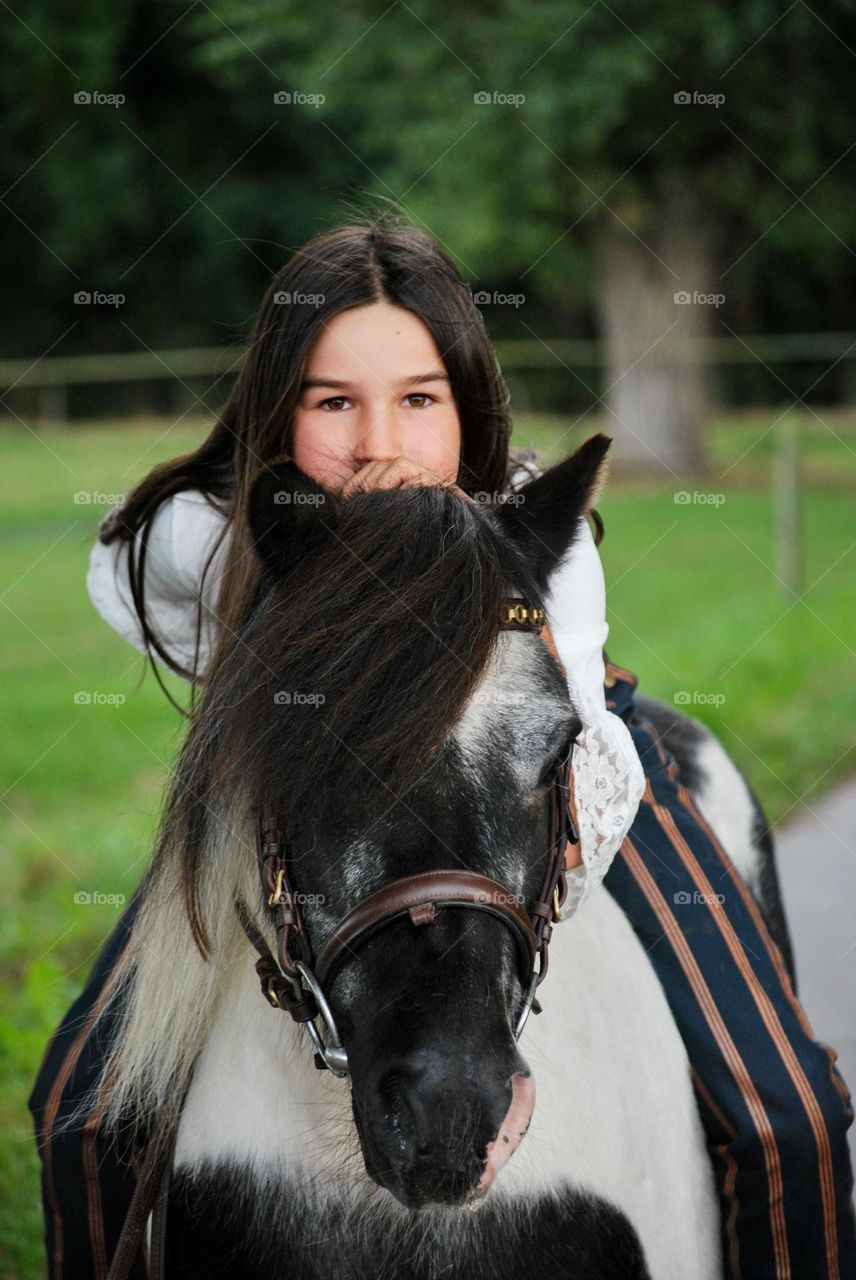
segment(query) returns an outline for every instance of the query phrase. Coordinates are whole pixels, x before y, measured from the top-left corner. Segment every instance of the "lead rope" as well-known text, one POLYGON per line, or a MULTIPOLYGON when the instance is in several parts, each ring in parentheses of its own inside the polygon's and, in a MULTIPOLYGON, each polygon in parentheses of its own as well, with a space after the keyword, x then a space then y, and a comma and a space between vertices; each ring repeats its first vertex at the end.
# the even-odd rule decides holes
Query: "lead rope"
POLYGON ((150 1280, 166 1280, 167 1221, 168 1202, 175 1148, 175 1142, 173 1141, 164 1164, 152 1213, 150 1264, 149 1270, 150 1280))
POLYGON ((179 1124, 190 1083, 189 1079, 184 1095, 172 1121, 151 1124, 152 1136, 148 1143, 138 1179, 107 1276, 105 1280, 128 1280, 143 1247, 146 1225, 151 1215, 152 1219, 151 1250, 148 1272, 150 1280, 166 1280, 166 1247, 168 1199, 179 1124))

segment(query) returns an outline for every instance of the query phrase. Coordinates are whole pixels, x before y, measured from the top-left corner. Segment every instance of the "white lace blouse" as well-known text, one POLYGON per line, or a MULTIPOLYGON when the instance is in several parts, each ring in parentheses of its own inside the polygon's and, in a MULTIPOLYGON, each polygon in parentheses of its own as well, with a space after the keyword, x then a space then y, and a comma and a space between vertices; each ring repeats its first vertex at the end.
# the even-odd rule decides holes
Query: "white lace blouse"
MULTIPOLYGON (((605 707, 603 647, 610 629, 605 618, 605 585, 601 562, 587 520, 580 520, 580 536, 553 575, 545 607, 555 644, 566 669, 571 696, 584 724, 573 757, 574 797, 580 831, 582 865, 569 871, 566 915, 582 904, 605 875, 636 814, 645 784, 643 769, 625 722, 605 707)), ((148 539, 145 586, 148 619, 166 650, 185 668, 194 668, 198 604, 203 570, 225 519, 199 491, 183 491, 163 503, 151 524, 148 539)), ((86 582, 90 598, 104 620, 143 654, 147 650, 131 596, 126 542, 117 540, 106 545, 98 540, 92 548, 86 582)), ((228 532, 215 552, 203 586, 198 671, 203 673, 216 638, 216 600, 229 542, 228 532)))

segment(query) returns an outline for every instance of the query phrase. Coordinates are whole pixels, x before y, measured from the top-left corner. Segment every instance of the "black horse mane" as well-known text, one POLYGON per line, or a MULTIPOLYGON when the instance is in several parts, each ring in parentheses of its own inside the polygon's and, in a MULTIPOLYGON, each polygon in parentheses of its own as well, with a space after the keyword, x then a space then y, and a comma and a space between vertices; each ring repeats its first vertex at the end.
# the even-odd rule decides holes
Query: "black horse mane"
POLYGON ((491 514, 440 486, 417 486, 358 495, 317 517, 305 531, 302 550, 269 569, 245 624, 215 668, 195 713, 180 756, 158 846, 182 848, 184 896, 196 940, 205 955, 208 940, 199 909, 198 885, 213 822, 232 812, 273 812, 289 831, 311 838, 312 823, 330 815, 330 806, 377 820, 429 769, 473 693, 498 636, 501 605, 512 581, 536 604, 541 603, 529 568, 491 514))

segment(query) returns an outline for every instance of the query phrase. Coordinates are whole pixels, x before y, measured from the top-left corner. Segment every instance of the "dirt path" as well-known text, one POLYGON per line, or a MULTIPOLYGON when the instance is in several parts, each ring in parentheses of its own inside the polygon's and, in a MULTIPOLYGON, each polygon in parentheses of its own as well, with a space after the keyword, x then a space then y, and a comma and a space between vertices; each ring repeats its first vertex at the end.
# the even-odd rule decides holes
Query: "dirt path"
MULTIPOLYGON (((802 809, 800 818, 775 831, 778 862, 786 911, 793 940, 799 994, 816 1037, 838 1051, 838 1067, 856 1100, 856 780, 802 809)), ((856 1166, 856 1122, 849 1130, 851 1153, 856 1166)))

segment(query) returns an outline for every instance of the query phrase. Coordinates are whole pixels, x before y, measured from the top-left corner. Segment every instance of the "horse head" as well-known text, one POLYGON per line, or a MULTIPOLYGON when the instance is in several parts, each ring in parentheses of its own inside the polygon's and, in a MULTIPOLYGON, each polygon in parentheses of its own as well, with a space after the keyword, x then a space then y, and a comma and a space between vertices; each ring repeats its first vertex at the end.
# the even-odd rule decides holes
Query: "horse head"
MULTIPOLYGON (((438 485, 370 492, 341 502, 285 460, 262 470, 252 486, 248 514, 252 546, 262 565, 261 585, 244 627, 214 668, 179 768, 185 838, 182 875, 190 914, 203 948, 212 859, 205 834, 212 812, 273 817, 288 883, 265 884, 251 853, 233 892, 250 935, 271 962, 304 959, 310 978, 316 958, 336 952, 323 977, 323 994, 350 1073, 353 1114, 367 1173, 408 1208, 479 1201, 524 1134, 534 1107, 535 1081, 517 1043, 522 1011, 532 999, 531 908, 542 892, 555 832, 554 784, 581 726, 561 664, 536 630, 503 626, 503 608, 511 596, 537 612, 602 483, 610 439, 599 434, 509 500, 480 506, 438 485), (453 872, 451 891, 417 910, 380 911, 385 889, 403 880, 453 872), (509 900, 486 899, 455 901, 456 885, 497 885, 509 900), (363 907, 358 933, 341 929, 363 907), (284 957, 282 930, 288 926, 293 945, 284 957)), ((316 1011, 312 992, 287 972, 268 992, 290 983, 301 1017, 316 1011)))

